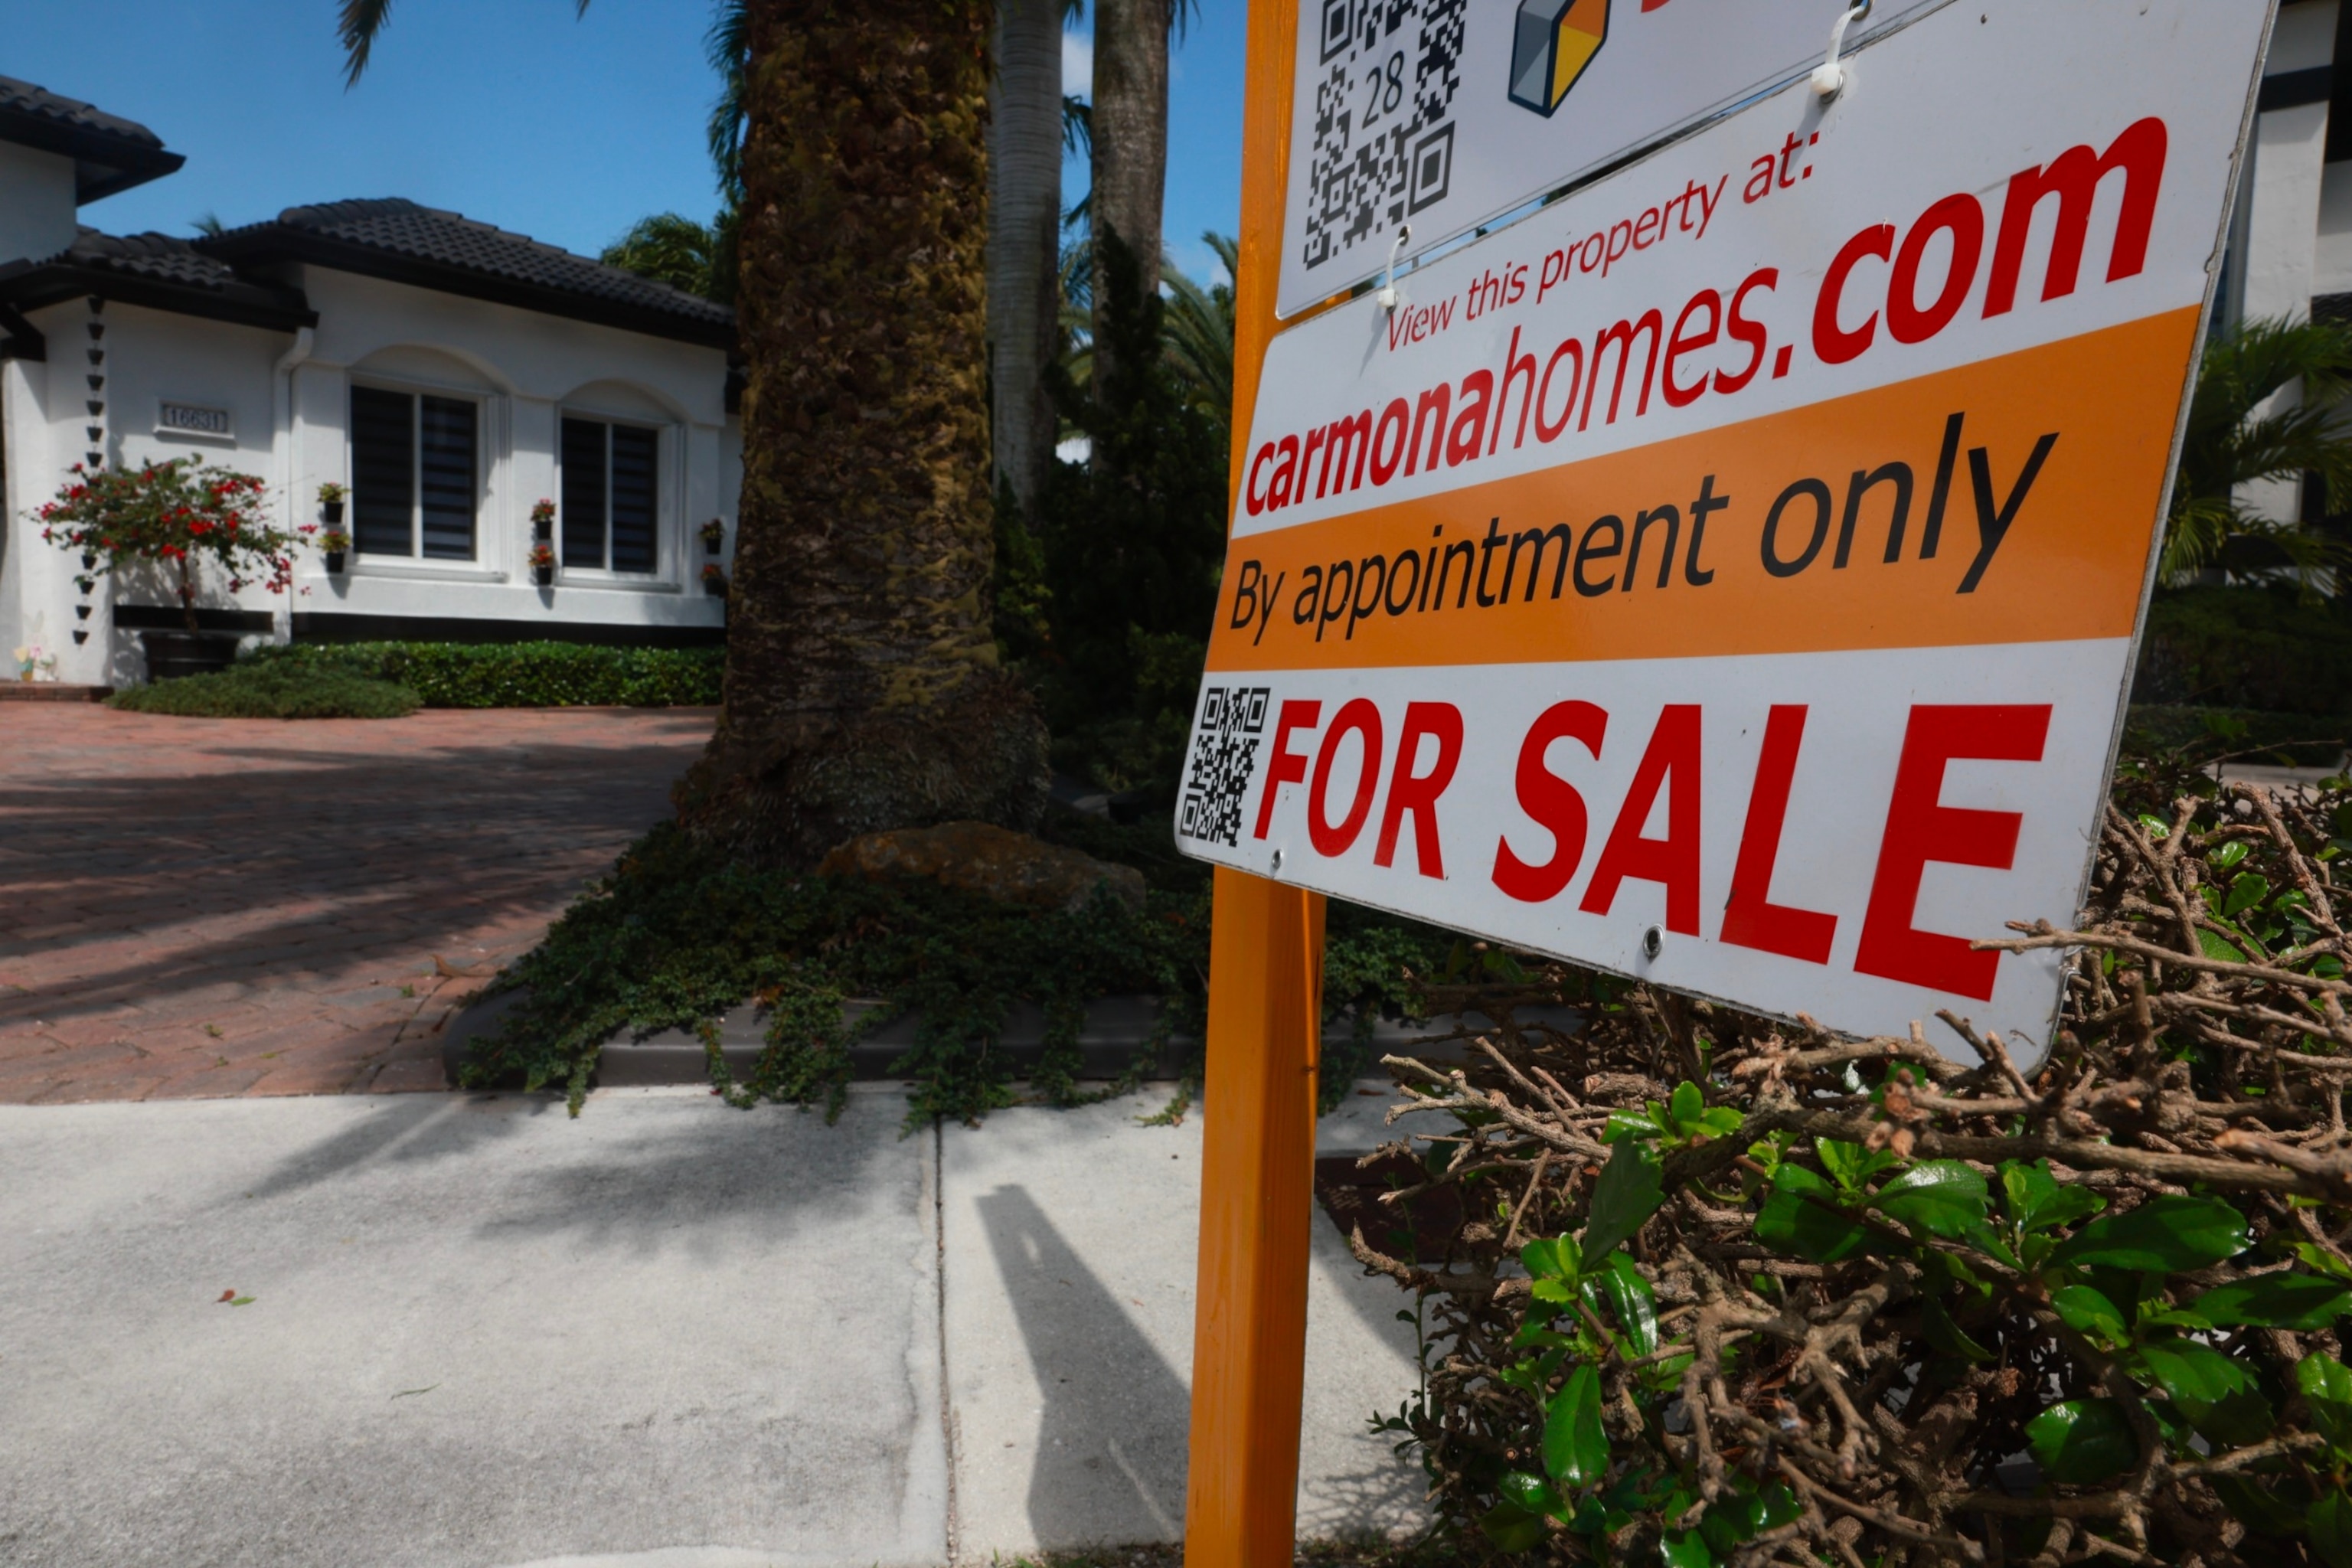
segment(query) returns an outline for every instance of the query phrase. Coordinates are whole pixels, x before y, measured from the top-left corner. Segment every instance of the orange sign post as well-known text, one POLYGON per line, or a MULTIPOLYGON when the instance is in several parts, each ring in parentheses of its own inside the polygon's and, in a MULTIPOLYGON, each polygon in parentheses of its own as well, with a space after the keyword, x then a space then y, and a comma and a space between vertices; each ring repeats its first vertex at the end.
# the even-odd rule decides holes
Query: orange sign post
MULTIPOLYGON (((1204 1114, 1204 1144, 1185 1549, 1187 1568, 1281 1568, 1291 1562, 1299 1451, 1323 940, 1322 896, 1235 870, 1215 871, 1204 1114)), ((1237 276, 1232 485, 1238 488, 1264 353, 1275 326, 1275 294, 1282 237, 1297 8, 1261 0, 1250 7, 1240 260, 1237 276)))

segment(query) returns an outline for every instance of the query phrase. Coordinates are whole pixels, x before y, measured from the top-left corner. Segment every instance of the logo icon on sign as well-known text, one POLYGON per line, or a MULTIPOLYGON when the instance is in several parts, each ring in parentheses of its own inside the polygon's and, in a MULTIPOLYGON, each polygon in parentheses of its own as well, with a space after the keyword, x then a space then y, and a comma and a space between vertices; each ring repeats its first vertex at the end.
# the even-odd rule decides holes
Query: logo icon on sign
POLYGON ((1520 0, 1515 23, 1509 97, 1514 103, 1549 118, 1585 72, 1606 40, 1611 0, 1520 0))

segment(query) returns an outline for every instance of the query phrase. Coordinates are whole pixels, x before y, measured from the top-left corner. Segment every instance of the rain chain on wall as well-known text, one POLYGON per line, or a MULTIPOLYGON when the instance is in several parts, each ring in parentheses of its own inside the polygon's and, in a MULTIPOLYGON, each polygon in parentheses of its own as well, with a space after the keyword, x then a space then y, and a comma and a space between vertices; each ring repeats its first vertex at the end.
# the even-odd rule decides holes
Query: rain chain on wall
MULTIPOLYGON (((89 446, 86 455, 86 468, 93 472, 104 465, 106 446, 105 399, 103 298, 93 295, 87 300, 91 317, 87 328, 91 344, 87 351, 90 369, 87 376, 89 395, 86 402, 89 423, 85 426, 89 446)), ((78 581, 83 600, 75 606, 77 620, 87 623, 94 608, 89 601, 96 581, 90 574, 96 565, 94 554, 85 552, 81 558, 83 574, 78 581)), ((77 626, 71 634, 77 646, 86 643, 89 634, 86 626, 77 626)))

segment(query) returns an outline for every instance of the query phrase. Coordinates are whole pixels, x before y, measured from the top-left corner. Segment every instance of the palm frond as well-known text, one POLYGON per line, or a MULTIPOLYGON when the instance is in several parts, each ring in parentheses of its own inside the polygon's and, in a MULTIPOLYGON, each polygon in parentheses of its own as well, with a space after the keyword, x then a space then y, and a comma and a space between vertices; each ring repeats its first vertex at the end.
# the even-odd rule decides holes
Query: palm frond
POLYGON ((705 40, 706 58, 721 80, 721 91, 714 103, 706 128, 707 146, 716 169, 722 195, 731 203, 740 201, 741 183, 741 152, 748 118, 746 79, 749 64, 749 22, 745 0, 719 0, 705 40))
POLYGON ((2352 440, 2342 419, 2352 390, 2352 330, 2330 321, 2255 319, 2215 337, 2206 347, 2191 403, 2159 570, 2161 581, 2175 587, 2216 566, 2236 571, 2231 558, 2267 558, 2264 573, 2290 574, 2307 595, 2335 593, 2346 561, 2342 547, 2301 523, 2263 516, 2238 498, 2246 487, 2264 482, 2315 479, 2324 486, 2331 511, 2352 507, 2352 440))
POLYGON ((599 255, 602 262, 703 297, 714 297, 714 284, 722 237, 718 229, 672 212, 642 218, 621 237, 599 255))
POLYGON ((346 55, 345 81, 347 90, 356 85, 370 61, 373 44, 388 22, 391 0, 341 0, 337 21, 338 37, 346 55))

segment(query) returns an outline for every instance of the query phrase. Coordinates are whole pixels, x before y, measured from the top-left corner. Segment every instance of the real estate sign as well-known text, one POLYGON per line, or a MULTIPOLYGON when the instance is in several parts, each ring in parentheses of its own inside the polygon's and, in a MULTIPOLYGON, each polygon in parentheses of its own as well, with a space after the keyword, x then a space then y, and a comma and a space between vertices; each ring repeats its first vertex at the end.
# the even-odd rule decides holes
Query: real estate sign
POLYGON ((1778 1015, 1809 1014, 1842 1032, 1898 1032, 1943 1007, 2041 1046, 2058 998, 2058 959, 1973 949, 2013 920, 2072 920, 2093 847, 2190 370, 2268 23, 2266 6, 2194 0, 1972 0, 1935 10, 1854 56, 1848 88, 1826 105, 1800 81, 1413 275, 1392 311, 1367 295, 1277 335, 1265 360, 1177 827, 1180 847, 1210 860, 1778 1015))
MULTIPOLYGON (((1832 26, 1848 0, 1300 0, 1278 312, 1286 317, 1381 269, 1397 232, 1409 223, 1416 250, 1454 237, 1822 61, 1832 26)), ((1881 36, 1939 0, 1878 0, 1846 30, 1850 45, 1881 36)))

